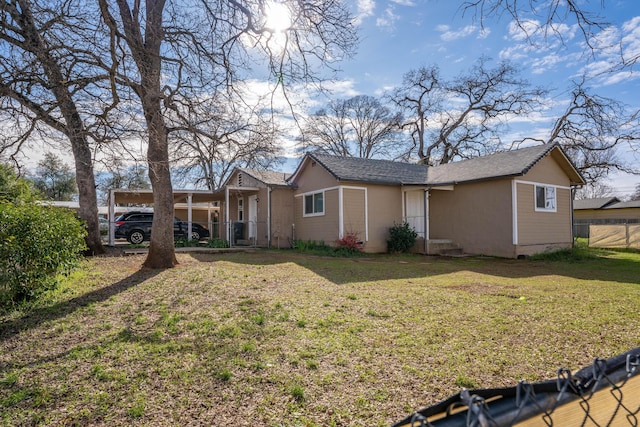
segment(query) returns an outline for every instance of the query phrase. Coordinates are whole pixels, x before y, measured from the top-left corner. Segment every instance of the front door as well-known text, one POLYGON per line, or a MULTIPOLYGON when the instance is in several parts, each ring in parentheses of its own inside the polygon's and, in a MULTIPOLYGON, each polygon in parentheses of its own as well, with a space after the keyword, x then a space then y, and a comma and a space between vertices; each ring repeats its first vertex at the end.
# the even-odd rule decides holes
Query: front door
POLYGON ((422 190, 417 190, 415 191, 409 191, 405 192, 405 221, 417 232, 419 237, 425 237, 425 217, 424 200, 425 192, 422 190))
POLYGON ((248 221, 248 239, 255 241, 257 234, 257 213, 258 209, 257 207, 258 203, 258 199, 257 195, 249 196, 248 213, 247 217, 248 221))

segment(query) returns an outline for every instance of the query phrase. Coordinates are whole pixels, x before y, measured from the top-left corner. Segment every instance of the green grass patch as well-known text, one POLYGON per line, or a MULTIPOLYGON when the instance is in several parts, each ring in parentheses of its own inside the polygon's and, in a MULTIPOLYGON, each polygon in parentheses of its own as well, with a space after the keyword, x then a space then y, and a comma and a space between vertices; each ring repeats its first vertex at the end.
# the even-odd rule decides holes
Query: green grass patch
POLYGON ((593 250, 579 246, 573 253, 521 260, 486 258, 439 258, 414 255, 369 255, 365 258, 336 258, 292 251, 260 251, 252 253, 178 254, 179 267, 158 271, 140 269, 145 256, 94 257, 38 302, 1 315, 0 340, 3 368, 0 374, 0 419, 4 425, 182 425, 194 422, 221 426, 238 417, 259 425, 360 425, 364 419, 371 425, 389 425, 419 407, 431 405, 466 388, 500 388, 523 379, 532 382, 556 378, 558 368, 578 369, 590 365, 596 357, 609 358, 637 346, 640 339, 636 324, 640 314, 640 254, 629 251, 593 250))

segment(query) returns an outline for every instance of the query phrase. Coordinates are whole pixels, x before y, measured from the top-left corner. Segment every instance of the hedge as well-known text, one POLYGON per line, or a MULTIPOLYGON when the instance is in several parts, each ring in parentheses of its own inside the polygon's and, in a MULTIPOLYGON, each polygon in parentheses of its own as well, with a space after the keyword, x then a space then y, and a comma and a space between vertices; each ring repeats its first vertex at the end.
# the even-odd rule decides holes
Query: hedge
POLYGON ((83 225, 71 211, 30 203, 22 204, 0 203, 0 307, 35 298, 44 291, 55 287, 58 282, 59 275, 68 273, 76 266, 81 256, 81 252, 86 249, 85 239, 86 231, 83 225))

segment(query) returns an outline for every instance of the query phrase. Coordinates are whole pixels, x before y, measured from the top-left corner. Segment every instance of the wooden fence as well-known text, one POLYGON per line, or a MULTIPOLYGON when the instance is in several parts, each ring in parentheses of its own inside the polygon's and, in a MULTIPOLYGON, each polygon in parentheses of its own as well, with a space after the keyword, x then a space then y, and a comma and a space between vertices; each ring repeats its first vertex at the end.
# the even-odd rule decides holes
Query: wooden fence
POLYGON ((629 248, 640 249, 640 224, 628 224, 606 225, 592 225, 589 226, 589 246, 603 248, 629 248))

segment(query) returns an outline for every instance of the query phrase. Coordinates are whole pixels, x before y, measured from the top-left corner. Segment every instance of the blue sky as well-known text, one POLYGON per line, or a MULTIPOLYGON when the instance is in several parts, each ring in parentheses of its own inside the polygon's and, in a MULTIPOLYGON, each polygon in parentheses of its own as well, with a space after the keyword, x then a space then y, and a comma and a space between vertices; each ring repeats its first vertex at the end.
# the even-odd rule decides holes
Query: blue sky
MULTIPOLYGON (((482 27, 472 12, 463 13, 460 7, 463 0, 346 0, 356 14, 361 41, 355 57, 340 64, 339 81, 334 84, 333 98, 345 98, 358 94, 377 95, 399 84, 404 73, 414 68, 436 64, 440 67, 443 77, 453 77, 469 68, 480 56, 485 55, 496 61, 509 60, 521 70, 521 77, 536 85, 543 85, 551 90, 548 109, 521 121, 512 131, 514 135, 537 136, 549 131, 567 99, 567 92, 572 79, 578 79, 585 73, 589 78, 588 84, 598 95, 619 100, 633 109, 640 109, 640 67, 620 72, 601 74, 619 58, 620 51, 609 47, 617 42, 626 56, 640 55, 640 2, 636 0, 606 0, 603 8, 599 0, 578 2, 605 18, 610 25, 598 32, 595 44, 602 47, 595 55, 585 54, 585 39, 573 22, 558 23, 555 28, 563 37, 564 44, 554 37, 535 37, 533 46, 524 39, 521 31, 516 30, 509 16, 485 20, 482 27)), ((619 195, 632 192, 640 177, 617 176, 609 183, 616 186, 619 195)), ((640 169, 640 158, 629 152, 622 155, 630 157, 640 169)))

